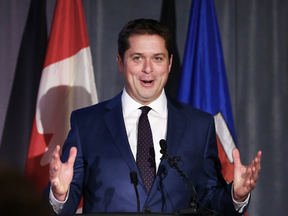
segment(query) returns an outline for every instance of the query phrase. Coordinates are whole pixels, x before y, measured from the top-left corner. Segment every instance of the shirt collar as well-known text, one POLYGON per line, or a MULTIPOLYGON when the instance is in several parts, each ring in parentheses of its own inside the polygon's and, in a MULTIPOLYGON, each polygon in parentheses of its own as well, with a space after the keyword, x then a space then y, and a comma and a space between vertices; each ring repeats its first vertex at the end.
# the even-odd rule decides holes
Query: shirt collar
MULTIPOLYGON (((129 115, 143 105, 137 102, 126 92, 125 88, 124 86, 123 92, 121 97, 122 103, 123 114, 124 118, 129 115)), ((148 106, 152 108, 152 110, 159 114, 160 116, 167 117, 167 100, 166 95, 164 90, 163 88, 161 95, 154 101, 148 105, 148 106)))

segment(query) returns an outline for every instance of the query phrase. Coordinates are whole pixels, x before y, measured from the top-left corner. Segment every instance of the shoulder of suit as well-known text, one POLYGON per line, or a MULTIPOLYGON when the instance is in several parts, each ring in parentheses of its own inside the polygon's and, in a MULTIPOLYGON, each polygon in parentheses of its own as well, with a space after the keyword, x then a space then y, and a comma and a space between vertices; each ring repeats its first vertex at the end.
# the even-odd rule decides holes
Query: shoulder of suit
MULTIPOLYGON (((173 106, 181 112, 186 115, 190 115, 195 116, 209 118, 214 117, 211 114, 194 107, 188 104, 177 100, 170 97, 168 98, 167 96, 168 100, 168 103, 172 104, 172 106, 173 106)), ((169 108, 168 111, 169 113, 169 108)))
POLYGON ((114 107, 117 103, 121 102, 121 94, 123 93, 120 93, 113 98, 93 105, 81 108, 74 111, 72 111, 78 115, 89 115, 90 113, 93 114, 102 114, 108 110, 112 107, 114 107))

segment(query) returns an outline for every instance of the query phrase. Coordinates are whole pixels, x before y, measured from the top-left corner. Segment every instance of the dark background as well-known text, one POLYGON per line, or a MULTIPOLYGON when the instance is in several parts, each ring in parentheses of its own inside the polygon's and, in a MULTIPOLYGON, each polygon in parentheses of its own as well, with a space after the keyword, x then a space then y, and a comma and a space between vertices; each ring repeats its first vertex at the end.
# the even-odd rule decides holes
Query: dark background
MULTIPOLYGON (((256 189, 252 192, 252 199, 249 209, 249 216, 264 216, 285 215, 288 210, 288 167, 286 161, 288 150, 288 74, 287 39, 288 1, 284 0, 214 0, 222 41, 226 68, 231 98, 238 145, 243 163, 249 164, 259 149, 263 151, 262 167, 256 189)), ((93 61, 96 85, 99 101, 109 99, 122 90, 124 85, 124 80, 118 69, 116 62, 118 33, 125 24, 132 19, 141 18, 151 18, 160 20, 162 0, 83 0, 85 14, 93 61)), ((29 8, 30 0, 0 0, 0 138, 1 138, 10 95, 21 40, 29 8)), ((192 0, 176 0, 177 44, 181 62, 182 64, 191 4, 192 0)), ((50 30, 56 0, 47 0, 47 14, 48 34, 50 30)), ((21 158, 15 158, 15 160, 22 160, 24 170, 26 154, 21 158)))

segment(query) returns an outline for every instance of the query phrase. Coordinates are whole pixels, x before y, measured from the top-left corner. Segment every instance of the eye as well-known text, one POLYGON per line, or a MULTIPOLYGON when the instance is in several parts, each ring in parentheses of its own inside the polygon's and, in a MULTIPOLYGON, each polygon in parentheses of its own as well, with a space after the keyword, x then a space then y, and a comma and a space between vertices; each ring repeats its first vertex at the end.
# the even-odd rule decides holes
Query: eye
POLYGON ((158 62, 163 60, 162 57, 156 57, 154 58, 156 62, 157 60, 158 62))
POLYGON ((141 57, 139 56, 135 56, 134 58, 133 56, 133 61, 137 61, 141 60, 141 57))

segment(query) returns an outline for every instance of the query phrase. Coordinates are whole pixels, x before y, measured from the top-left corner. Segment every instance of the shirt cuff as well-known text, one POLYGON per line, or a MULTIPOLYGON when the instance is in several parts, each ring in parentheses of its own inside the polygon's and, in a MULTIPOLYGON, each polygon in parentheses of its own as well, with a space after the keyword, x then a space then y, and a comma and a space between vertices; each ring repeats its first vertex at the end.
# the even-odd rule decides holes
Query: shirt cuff
POLYGON ((234 206, 237 212, 238 211, 240 213, 242 213, 244 209, 247 205, 249 201, 250 197, 250 193, 249 193, 247 198, 242 202, 238 202, 234 200, 233 195, 233 186, 232 184, 231 190, 231 194, 233 201, 234 206))
POLYGON ((66 199, 63 201, 59 201, 54 197, 51 186, 50 188, 49 199, 49 201, 52 207, 56 214, 57 212, 57 214, 61 211, 69 196, 70 187, 67 193, 66 199))

